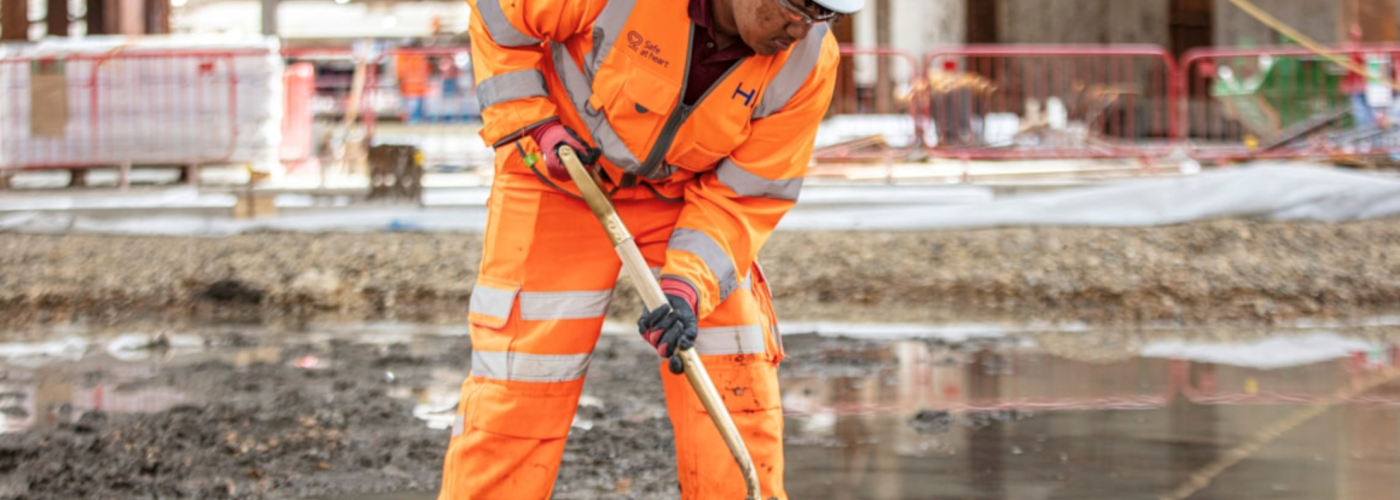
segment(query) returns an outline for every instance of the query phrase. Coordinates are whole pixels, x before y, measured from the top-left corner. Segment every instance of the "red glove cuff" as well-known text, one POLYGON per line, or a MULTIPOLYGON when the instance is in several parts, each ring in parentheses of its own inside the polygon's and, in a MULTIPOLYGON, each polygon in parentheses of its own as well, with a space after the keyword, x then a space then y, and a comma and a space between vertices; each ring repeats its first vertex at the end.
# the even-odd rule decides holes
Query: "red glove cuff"
POLYGON ((543 138, 546 133, 558 127, 562 127, 561 123, 557 118, 537 125, 527 130, 527 132, 536 143, 542 145, 543 138))
POLYGON ((697 306, 698 300, 698 293, 691 285, 679 279, 671 278, 662 278, 660 281, 660 286, 664 294, 677 296, 682 298, 690 305, 692 312, 698 314, 698 310, 697 306))

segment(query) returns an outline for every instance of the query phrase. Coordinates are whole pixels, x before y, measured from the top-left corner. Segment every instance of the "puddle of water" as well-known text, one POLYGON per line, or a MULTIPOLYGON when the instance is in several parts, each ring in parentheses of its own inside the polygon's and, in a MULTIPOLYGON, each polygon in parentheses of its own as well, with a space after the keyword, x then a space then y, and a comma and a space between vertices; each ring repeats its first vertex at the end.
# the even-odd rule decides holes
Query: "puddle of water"
MULTIPOLYGON (((846 376, 798 375, 783 380, 787 418, 787 489, 793 498, 893 500, 936 498, 1170 498, 1173 492, 1194 498, 1400 499, 1400 384, 1393 380, 1333 405, 1328 399, 1393 368, 1396 351, 1371 349, 1334 359, 1260 368, 1253 365, 1277 365, 1277 339, 1253 363, 1248 355, 1235 356, 1238 365, 1143 357, 1105 363, 1075 362, 1029 347, 967 352, 914 341, 893 341, 862 354, 842 353, 867 360, 867 371, 846 376), (1194 489, 1192 479, 1210 479, 1194 489)), ((1298 344, 1316 350, 1318 344, 1301 338, 1298 344)))
MULTIPOLYGON (((106 337, 71 335, 53 341, 0 344, 0 433, 22 432, 34 428, 75 422, 85 412, 95 410, 117 413, 149 413, 162 411, 178 405, 206 403, 218 395, 180 390, 165 383, 144 383, 166 373, 178 373, 181 368, 215 361, 237 368, 258 364, 286 364, 310 370, 329 368, 334 361, 312 354, 289 356, 289 349, 316 346, 320 353, 333 340, 386 348, 391 345, 407 346, 402 355, 425 356, 440 353, 442 341, 456 334, 426 327, 415 331, 405 325, 364 325, 335 333, 318 331, 301 334, 294 339, 265 332, 211 328, 191 334, 160 335, 128 334, 106 337), (234 346, 219 337, 232 331, 244 332, 234 346), (163 347, 151 348, 152 342, 158 338, 163 347)), ((393 386, 387 395, 415 402, 414 414, 430 427, 442 429, 450 427, 462 374, 460 367, 427 367, 428 377, 393 386)), ((387 369, 383 376, 393 380, 397 374, 387 369)))

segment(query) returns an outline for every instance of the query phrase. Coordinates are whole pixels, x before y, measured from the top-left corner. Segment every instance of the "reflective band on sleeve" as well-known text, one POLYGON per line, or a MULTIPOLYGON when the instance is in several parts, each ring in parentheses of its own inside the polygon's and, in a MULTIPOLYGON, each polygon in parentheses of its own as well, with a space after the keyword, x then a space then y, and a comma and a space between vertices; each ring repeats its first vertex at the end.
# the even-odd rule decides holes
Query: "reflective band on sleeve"
POLYGON ((762 98, 752 115, 756 119, 766 117, 782 109, 797 92, 813 71, 819 61, 823 46, 824 38, 829 28, 826 24, 813 26, 805 38, 792 48, 792 52, 773 80, 769 82, 762 98))
POLYGON ((587 65, 586 72, 591 83, 598 69, 610 53, 635 6, 637 0, 610 0, 594 21, 593 30, 594 50, 584 59, 587 65))
POLYGON ((481 17, 493 41, 498 45, 505 47, 521 47, 541 44, 542 41, 524 34, 508 21, 501 7, 500 2, 505 0, 481 0, 477 4, 481 17))
POLYGON ((472 357, 471 375, 498 380, 529 382, 564 382, 578 380, 585 375, 591 361, 592 354, 546 355, 509 352, 474 350, 472 357))
POLYGON ((513 289, 507 290, 488 287, 478 283, 471 292, 469 303, 469 312, 481 315, 504 319, 509 317, 517 290, 513 289))
POLYGON ((461 435, 465 429, 465 418, 463 413, 457 413, 453 421, 451 437, 455 438, 461 435))
POLYGON ((695 344, 696 351, 702 355, 719 355, 756 354, 765 352, 764 333, 760 325, 746 325, 742 326, 700 328, 695 344))
POLYGON ((488 108, 500 103, 533 97, 548 97, 548 91, 543 73, 536 69, 528 69, 499 74, 482 81, 477 88, 479 103, 482 108, 488 108))
POLYGON ((803 178, 780 180, 770 180, 749 172, 727 157, 722 161, 717 170, 716 174, 719 181, 741 196, 779 200, 796 201, 803 183, 803 178))
POLYGON ((520 292, 520 310, 521 320, 547 320, 599 318, 605 315, 612 295, 612 289, 597 291, 537 292, 520 292))
POLYGON ((738 285, 734 266, 732 260, 719 244, 707 235, 696 230, 677 228, 673 232, 667 248, 691 253, 699 257, 710 270, 717 280, 720 292, 719 302, 723 302, 736 289, 738 285))

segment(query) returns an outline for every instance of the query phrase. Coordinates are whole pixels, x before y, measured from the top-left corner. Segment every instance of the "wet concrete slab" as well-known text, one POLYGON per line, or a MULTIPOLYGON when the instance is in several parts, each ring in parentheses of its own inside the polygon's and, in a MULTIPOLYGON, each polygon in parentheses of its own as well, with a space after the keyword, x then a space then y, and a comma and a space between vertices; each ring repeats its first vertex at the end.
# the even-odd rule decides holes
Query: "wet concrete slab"
MULTIPOLYGON (((787 444, 787 490, 794 499, 1063 498, 1400 499, 1400 383, 1396 372, 1397 342, 1311 330, 1235 340, 1195 340, 1189 332, 1164 333, 1151 342, 1116 342, 1103 352, 1063 347, 1060 336, 1023 332, 986 338, 958 338, 786 335, 783 380, 787 444)), ((79 486, 108 498, 262 498, 402 500, 434 499, 449 422, 471 347, 460 332, 413 325, 364 325, 285 333, 234 326, 178 333, 136 333, 119 336, 67 335, 50 341, 0 345, 0 498, 70 498, 79 486), (38 479, 55 466, 85 473, 83 478, 49 472, 72 488, 38 479), (150 452, 171 456, 156 467, 167 475, 151 472, 150 452)), ((554 498, 676 498, 668 425, 649 351, 632 337, 607 335, 600 341, 554 498)), ((1071 332, 1078 336, 1113 338, 1112 332, 1071 332)))
POLYGON ((1034 347, 968 349, 929 346, 918 341, 902 341, 865 350, 864 360, 881 360, 878 370, 837 377, 789 377, 785 385, 788 412, 788 492, 795 498, 896 500, 938 498, 1244 498, 1351 499, 1400 498, 1400 387, 1393 375, 1393 351, 1377 349, 1337 359, 1266 369, 1175 359, 1133 358, 1107 363, 1077 362, 1040 352, 1034 347), (1387 380, 1373 390, 1349 396, 1349 389, 1380 376, 1387 380))

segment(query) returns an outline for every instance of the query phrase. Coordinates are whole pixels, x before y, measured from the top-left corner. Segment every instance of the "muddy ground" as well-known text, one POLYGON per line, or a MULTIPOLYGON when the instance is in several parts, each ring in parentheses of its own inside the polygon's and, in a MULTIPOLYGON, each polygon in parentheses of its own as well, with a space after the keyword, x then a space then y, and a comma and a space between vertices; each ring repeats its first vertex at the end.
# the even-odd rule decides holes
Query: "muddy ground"
MULTIPOLYGON (((441 485, 441 465, 449 431, 430 428, 413 415, 414 393, 444 382, 435 369, 464 375, 469 367, 470 342, 463 336, 420 337, 415 350, 404 344, 375 345, 338 341, 311 341, 291 332, 245 334, 234 332, 205 336, 209 351, 232 351, 264 345, 279 345, 278 354, 249 363, 175 358, 151 375, 122 377, 114 362, 91 364, 43 382, 84 387, 107 380, 110 401, 144 389, 165 388, 193 398, 156 413, 81 412, 61 407, 41 408, 46 418, 28 432, 0 434, 0 499, 277 499, 334 498, 379 492, 433 492, 441 485), (298 360, 318 359, 313 368, 298 367, 298 360)), ((604 336, 599 345, 563 462, 555 497, 563 499, 675 499, 674 454, 654 353, 632 336, 604 336)), ((823 355, 833 340, 799 335, 788 340, 790 354, 813 359, 795 370, 809 372, 829 365, 845 372, 881 362, 878 358, 823 355)), ((860 343, 843 343, 841 353, 858 352, 860 343)), ((22 376, 7 368, 0 382, 22 376)), ((450 406, 435 410, 450 416, 450 406)), ((158 345, 152 355, 163 355, 158 345)))
MULTIPOLYGON (((223 238, 0 234, 0 332, 9 341, 43 338, 65 325, 133 331, 181 331, 198 324, 247 325, 247 331, 206 336, 205 344, 216 351, 272 343, 282 347, 275 357, 248 364, 217 360, 173 364, 110 388, 117 393, 158 386, 204 396, 158 412, 138 415, 43 408, 45 424, 27 432, 0 435, 0 498, 48 499, 249 498, 336 498, 368 492, 436 490, 448 433, 414 418, 412 388, 437 384, 444 369, 458 379, 468 371, 469 342, 461 336, 438 337, 432 349, 305 340, 297 335, 305 326, 385 320, 460 325, 480 254, 480 235, 408 233, 344 234, 256 233, 223 238), (295 366, 309 354, 324 362, 311 370, 295 366)), ((1343 224, 1214 221, 1156 228, 1028 228, 897 233, 777 233, 762 256, 785 320, 996 321, 1036 324, 1078 322, 1104 326, 1112 335, 1047 333, 1038 340, 1050 352, 1085 359, 1115 359, 1162 326, 1189 325, 1196 331, 1248 332, 1303 319, 1347 321, 1394 313, 1400 299, 1400 220, 1381 220, 1343 224)), ((604 337, 588 377, 587 398, 566 454, 555 498, 675 498, 672 447, 652 355, 632 336, 604 337)), ((886 361, 860 356, 860 344, 846 339, 838 350, 817 337, 791 336, 785 370, 839 373, 886 361)), ((63 374, 72 385, 85 386, 113 375, 100 364, 63 374)), ((619 322, 635 319, 638 304, 624 284, 611 313, 619 322)), ((23 375, 7 367, 0 383, 23 375)), ((1371 334, 1394 337, 1394 327, 1371 334)))
MULTIPOLYGON (((1400 299, 1400 220, 1378 220, 1341 224, 1224 220, 1151 228, 1020 228, 890 233, 868 232, 778 232, 761 253, 781 316, 807 320, 1081 322, 1108 325, 1254 325, 1284 322, 1301 317, 1346 319, 1393 312, 1400 299)), ((474 234, 400 233, 348 234, 259 233, 220 238, 136 236, 0 234, 0 325, 13 335, 30 326, 79 322, 91 326, 182 321, 242 321, 294 325, 308 322, 393 320, 447 324, 462 322, 479 261, 481 237, 474 234)), ((632 293, 615 295, 613 318, 629 322, 640 308, 632 293)))

